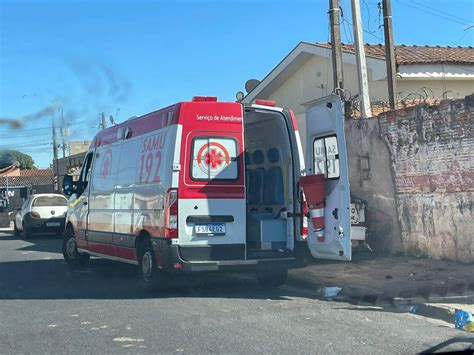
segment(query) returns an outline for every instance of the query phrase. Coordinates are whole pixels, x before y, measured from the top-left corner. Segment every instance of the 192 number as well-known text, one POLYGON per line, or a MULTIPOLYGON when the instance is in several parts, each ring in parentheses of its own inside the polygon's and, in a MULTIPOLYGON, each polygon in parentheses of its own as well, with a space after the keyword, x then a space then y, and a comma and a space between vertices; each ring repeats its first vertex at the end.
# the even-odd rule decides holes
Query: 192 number
POLYGON ((150 152, 142 154, 140 158, 140 182, 143 183, 156 182, 160 182, 159 174, 161 162, 161 150, 156 152, 150 152))

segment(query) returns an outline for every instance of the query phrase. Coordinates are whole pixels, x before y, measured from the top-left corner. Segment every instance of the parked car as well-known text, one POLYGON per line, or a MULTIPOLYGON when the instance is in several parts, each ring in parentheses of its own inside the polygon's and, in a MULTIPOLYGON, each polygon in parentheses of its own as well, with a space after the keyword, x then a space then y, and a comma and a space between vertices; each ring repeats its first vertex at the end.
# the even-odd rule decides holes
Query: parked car
POLYGON ((27 239, 34 233, 54 233, 61 235, 64 228, 64 224, 67 211, 67 207, 68 201, 62 194, 36 194, 30 196, 19 209, 15 217, 14 226, 15 235, 18 236, 23 232, 23 239, 27 239))

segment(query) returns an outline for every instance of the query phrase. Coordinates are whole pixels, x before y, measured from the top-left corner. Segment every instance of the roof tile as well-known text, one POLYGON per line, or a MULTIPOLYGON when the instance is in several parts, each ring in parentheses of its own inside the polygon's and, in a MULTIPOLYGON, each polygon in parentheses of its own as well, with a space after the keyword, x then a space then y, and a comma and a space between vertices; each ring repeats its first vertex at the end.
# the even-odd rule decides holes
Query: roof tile
MULTIPOLYGON (((427 46, 429 45, 421 46, 414 45, 410 46, 402 44, 395 46, 396 61, 396 65, 423 64, 474 64, 474 49, 472 46, 466 47, 458 47, 427 46)), ((381 44, 365 44, 366 56, 382 59, 385 59, 385 47, 381 44)), ((342 50, 346 52, 354 52, 354 45, 342 44, 342 50)), ((316 45, 328 48, 330 47, 330 43, 316 43, 316 45)))

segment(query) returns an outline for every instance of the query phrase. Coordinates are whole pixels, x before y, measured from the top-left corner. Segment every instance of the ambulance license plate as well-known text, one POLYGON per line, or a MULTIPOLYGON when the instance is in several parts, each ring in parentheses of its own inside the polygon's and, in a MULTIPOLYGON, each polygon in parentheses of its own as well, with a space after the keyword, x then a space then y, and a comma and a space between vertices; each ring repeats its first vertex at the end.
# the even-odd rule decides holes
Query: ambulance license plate
POLYGON ((226 227, 224 223, 220 223, 222 224, 196 224, 195 227, 195 233, 198 234, 213 235, 217 236, 221 235, 225 235, 226 231, 226 227))

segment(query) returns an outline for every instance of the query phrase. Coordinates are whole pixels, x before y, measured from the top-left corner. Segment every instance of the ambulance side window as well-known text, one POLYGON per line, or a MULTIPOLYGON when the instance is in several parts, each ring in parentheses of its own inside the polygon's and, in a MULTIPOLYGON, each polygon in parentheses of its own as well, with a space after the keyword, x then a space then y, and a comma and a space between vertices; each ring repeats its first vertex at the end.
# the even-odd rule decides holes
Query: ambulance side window
POLYGON ((318 174, 324 174, 326 178, 332 179, 339 178, 340 174, 339 167, 339 157, 337 140, 337 136, 327 136, 329 137, 316 138, 313 143, 313 152, 314 168, 314 172, 318 174))
POLYGON ((84 161, 83 167, 81 171, 78 189, 78 195, 81 195, 86 188, 87 188, 91 173, 91 167, 92 163, 93 153, 89 153, 86 157, 84 161))
POLYGON ((226 137, 197 137, 193 139, 192 148, 191 179, 199 181, 208 180, 236 180, 238 177, 237 142, 235 139, 226 137))

